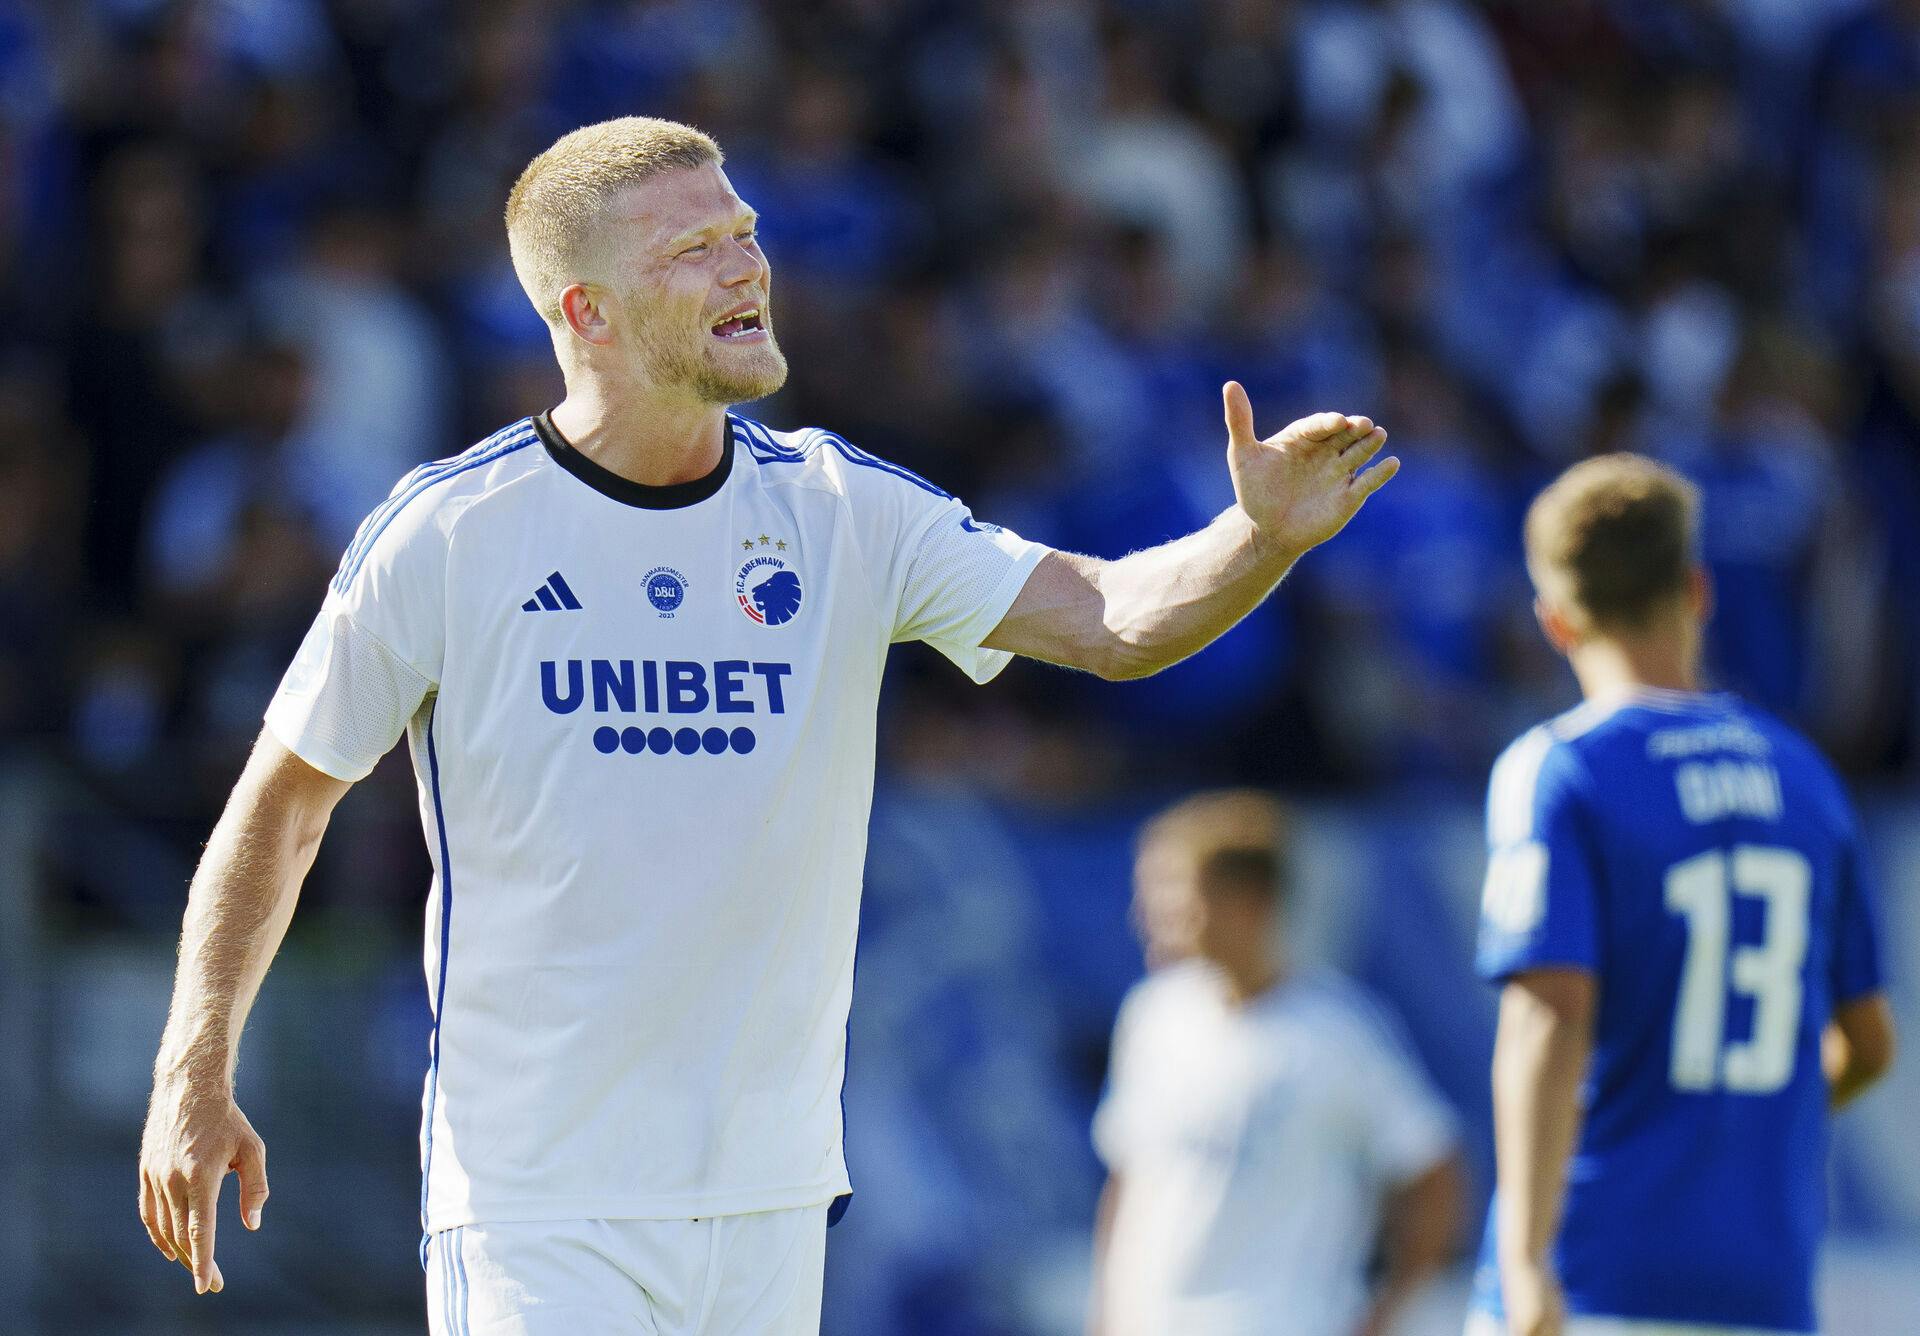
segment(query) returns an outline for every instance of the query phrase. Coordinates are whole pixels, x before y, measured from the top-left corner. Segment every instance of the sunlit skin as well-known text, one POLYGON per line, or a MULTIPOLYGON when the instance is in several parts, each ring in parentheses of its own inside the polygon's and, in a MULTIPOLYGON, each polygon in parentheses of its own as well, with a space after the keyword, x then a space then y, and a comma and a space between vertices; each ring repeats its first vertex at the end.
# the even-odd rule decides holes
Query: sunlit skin
POLYGON ((1649 616, 1645 625, 1631 631, 1597 627, 1575 607, 1542 594, 1536 597, 1535 614, 1543 633, 1555 650, 1568 659, 1587 701, 1610 702, 1625 698, 1641 686, 1693 692, 1700 688, 1700 668, 1705 626, 1712 613, 1713 597, 1710 579, 1702 566, 1690 569, 1684 588, 1649 616))
MULTIPOLYGON (((788 370, 770 324, 771 270, 754 234, 755 215, 716 165, 665 171, 613 196, 558 299, 559 317, 549 327, 568 393, 551 418, 570 444, 615 474, 640 484, 669 485, 707 477, 723 456, 728 406, 768 396, 783 386, 788 370), (715 325, 755 308, 759 327, 726 338, 715 325)), ((254 1228, 267 1195, 263 1145, 232 1099, 232 1076, 243 1022, 281 940, 332 808, 346 788, 288 750, 268 731, 229 801, 190 889, 175 987, 142 1149, 141 1214, 157 1249, 192 1270, 198 1292, 223 1287, 213 1256, 215 1208, 225 1173, 239 1172, 246 1220, 254 1228)), ((1319 412, 1260 439, 1245 390, 1231 380, 1223 386, 1228 468, 1236 503, 1200 531, 1112 562, 1048 550, 982 645, 1120 680, 1150 675, 1199 651, 1260 604, 1302 554, 1333 537, 1399 468, 1392 456, 1370 466, 1387 437, 1368 417, 1319 412)), ((1258 897, 1236 909, 1208 904, 1209 929, 1194 941, 1226 966, 1232 943, 1263 943, 1266 932, 1234 926, 1233 915, 1271 916, 1258 897)))
POLYGON ((654 486, 689 481, 710 473, 722 454, 727 406, 771 395, 785 383, 788 367, 771 326, 771 268, 755 236, 756 214, 734 190, 720 166, 668 170, 618 193, 607 207, 599 246, 581 262, 588 277, 567 286, 559 297, 563 321, 552 332, 568 395, 552 414, 555 424, 571 444, 620 476, 654 486), (747 307, 757 308, 759 329, 728 338, 715 333, 716 322, 747 307))

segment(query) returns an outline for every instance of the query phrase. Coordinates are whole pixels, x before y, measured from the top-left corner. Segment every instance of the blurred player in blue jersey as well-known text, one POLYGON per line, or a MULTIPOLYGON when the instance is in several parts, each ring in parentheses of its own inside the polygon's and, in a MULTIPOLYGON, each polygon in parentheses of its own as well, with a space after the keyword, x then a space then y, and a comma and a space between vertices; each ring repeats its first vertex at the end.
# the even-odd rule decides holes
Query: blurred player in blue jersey
POLYGON ((1892 1060, 1893 1032, 1881 978, 1868 854, 1842 786, 1810 742, 1734 697, 1699 691, 1699 659, 1711 592, 1694 554, 1697 496, 1674 472, 1639 456, 1611 455, 1577 464, 1534 501, 1525 526, 1539 624, 1576 673, 1586 704, 1522 736, 1494 767, 1487 810, 1490 853, 1477 966, 1502 988, 1493 1074, 1498 1175, 1468 1331, 1529 1336, 1813 1331, 1814 1260, 1824 1221, 1828 1114, 1882 1076, 1892 1060))

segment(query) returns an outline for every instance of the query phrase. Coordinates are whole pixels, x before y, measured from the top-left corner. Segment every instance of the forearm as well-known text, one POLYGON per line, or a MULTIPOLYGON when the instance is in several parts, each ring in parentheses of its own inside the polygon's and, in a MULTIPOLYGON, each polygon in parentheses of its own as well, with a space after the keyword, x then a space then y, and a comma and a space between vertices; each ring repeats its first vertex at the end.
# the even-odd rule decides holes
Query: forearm
POLYGON ((1494 1063, 1494 1102, 1499 1209, 1496 1240, 1500 1266, 1539 1265, 1547 1258, 1560 1224, 1567 1171, 1579 1127, 1577 1095, 1591 1040, 1587 1027, 1533 1007, 1516 1016, 1512 1004, 1503 1004, 1494 1063))
POLYGON ((1450 1156, 1392 1195, 1383 1224, 1382 1273, 1361 1331, 1366 1336, 1389 1332, 1411 1298, 1448 1261, 1455 1247, 1460 1224, 1463 1193, 1460 1167, 1456 1157, 1450 1156))
POLYGON ((1105 675, 1127 678, 1147 676, 1194 654, 1233 627, 1269 595, 1299 556, 1262 538, 1237 504, 1203 529, 1163 545, 1098 565, 1093 578, 1102 596, 1102 626, 1108 637, 1115 670, 1105 675))
POLYGON ((273 783, 271 758, 256 749, 209 840, 189 890, 172 1003, 156 1063, 156 1078, 179 1076, 232 1083, 239 1036, 268 967, 288 928, 301 884, 311 866, 332 803, 316 812, 313 804, 273 783))

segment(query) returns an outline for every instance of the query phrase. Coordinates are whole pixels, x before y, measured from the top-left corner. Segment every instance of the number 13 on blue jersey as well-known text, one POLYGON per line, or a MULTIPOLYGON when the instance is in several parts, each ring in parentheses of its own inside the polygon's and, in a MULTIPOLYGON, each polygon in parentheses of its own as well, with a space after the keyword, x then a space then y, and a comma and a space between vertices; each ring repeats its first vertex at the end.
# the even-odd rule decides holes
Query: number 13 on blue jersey
POLYGON ((1663 882, 1666 908, 1685 918, 1688 940, 1675 1009, 1669 1075, 1675 1090, 1700 1092, 1719 1088, 1742 1094, 1770 1094, 1787 1085, 1794 1073, 1803 1001, 1802 969, 1807 951, 1812 873, 1806 857, 1791 848, 1742 844, 1727 851, 1713 849, 1671 866, 1663 882), (1765 909, 1760 943, 1730 948, 1734 896, 1758 898, 1765 909), (1750 997, 1754 1005, 1751 1037, 1738 1043, 1725 1042, 1725 1015, 1730 990, 1750 997))

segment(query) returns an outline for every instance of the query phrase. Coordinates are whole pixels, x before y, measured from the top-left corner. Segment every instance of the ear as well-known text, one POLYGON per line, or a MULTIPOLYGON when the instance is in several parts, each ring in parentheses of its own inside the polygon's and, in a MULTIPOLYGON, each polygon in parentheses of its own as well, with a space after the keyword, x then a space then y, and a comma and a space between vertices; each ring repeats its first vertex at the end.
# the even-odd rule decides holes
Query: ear
POLYGON ((575 335, 591 344, 606 345, 613 341, 613 329, 601 308, 599 296, 585 284, 574 283, 561 293, 560 306, 564 320, 575 335))
POLYGON ((1545 637, 1553 648, 1564 657, 1579 643, 1580 635, 1573 625, 1557 607, 1537 596, 1533 605, 1536 619, 1545 637))
POLYGON ((1689 610, 1697 622, 1704 625, 1712 618, 1715 608, 1715 595, 1711 575, 1703 564, 1696 564, 1689 573, 1687 595, 1689 610))

